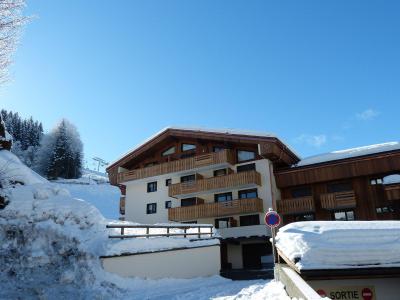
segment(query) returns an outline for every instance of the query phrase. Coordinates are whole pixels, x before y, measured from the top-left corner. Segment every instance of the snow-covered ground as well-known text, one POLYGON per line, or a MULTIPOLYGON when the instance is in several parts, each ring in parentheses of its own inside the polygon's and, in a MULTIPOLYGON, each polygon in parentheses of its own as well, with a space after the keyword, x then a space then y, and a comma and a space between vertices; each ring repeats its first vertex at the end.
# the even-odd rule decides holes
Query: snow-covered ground
POLYGON ((109 219, 119 219, 119 206, 120 192, 119 188, 109 184, 108 179, 105 175, 97 174, 94 172, 85 171, 81 179, 59 179, 52 182, 57 183, 62 187, 68 190, 72 197, 85 200, 95 206, 101 213, 105 217, 109 219))
POLYGON ((337 269, 358 268, 381 267, 400 267, 400 221, 311 221, 292 223, 280 228, 276 238, 277 248, 287 257, 294 262, 299 269, 337 269))
MULTIPOLYGON (((26 167, 12 154, 5 150, 0 150, 0 195, 7 198, 9 203, 0 213, 0 299, 186 299, 285 299, 286 295, 282 285, 276 282, 262 281, 233 281, 217 276, 206 278, 149 280, 134 278, 123 278, 107 272, 102 269, 99 257, 112 251, 123 251, 127 252, 147 249, 152 240, 158 248, 167 246, 158 238, 148 239, 143 243, 139 238, 137 243, 133 240, 123 245, 118 241, 112 241, 107 237, 111 230, 107 230, 105 226, 110 220, 104 218, 98 209, 89 203, 75 198, 69 192, 68 183, 51 183, 26 167)), ((188 243, 186 238, 168 238, 171 247, 182 242, 188 243)))

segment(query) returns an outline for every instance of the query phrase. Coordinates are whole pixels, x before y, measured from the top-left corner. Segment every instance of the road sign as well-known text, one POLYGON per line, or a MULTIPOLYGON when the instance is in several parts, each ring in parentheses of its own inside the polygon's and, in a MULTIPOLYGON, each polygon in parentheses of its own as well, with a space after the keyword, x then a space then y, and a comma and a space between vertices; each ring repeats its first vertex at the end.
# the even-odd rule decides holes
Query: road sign
POLYGON ((279 226, 281 222, 281 218, 278 213, 272 210, 271 210, 267 212, 265 216, 265 221, 266 225, 270 227, 270 228, 274 228, 279 226))

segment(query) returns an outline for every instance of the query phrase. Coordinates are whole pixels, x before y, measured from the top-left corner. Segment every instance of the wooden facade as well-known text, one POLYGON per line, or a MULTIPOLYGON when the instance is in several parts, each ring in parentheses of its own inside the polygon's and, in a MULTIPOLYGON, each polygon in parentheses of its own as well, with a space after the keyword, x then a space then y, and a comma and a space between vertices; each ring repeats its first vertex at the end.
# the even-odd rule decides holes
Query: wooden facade
POLYGON ((277 210, 284 215, 284 223, 307 219, 324 220, 335 220, 335 212, 343 212, 350 211, 355 220, 373 220, 400 219, 400 209, 399 205, 400 193, 400 184, 388 185, 382 184, 382 178, 388 175, 400 173, 400 150, 386 152, 310 165, 299 167, 286 168, 274 171, 278 188, 281 190, 281 198, 277 200, 277 210), (293 197, 299 189, 310 192, 306 197, 293 197), (334 191, 330 190, 335 185, 348 187, 344 190, 334 191), (314 203, 311 205, 311 197, 314 203))
POLYGON ((277 210, 283 215, 302 213, 311 213, 315 211, 315 207, 314 200, 312 196, 305 196, 307 197, 283 199, 277 202, 277 210))
POLYGON ((168 219, 174 221, 185 221, 196 220, 200 218, 207 218, 229 216, 240 214, 249 213, 258 213, 263 212, 263 206, 262 199, 256 198, 251 198, 249 199, 241 199, 223 202, 209 203, 194 205, 193 206, 181 207, 172 208, 168 210, 168 219))
POLYGON ((122 183, 127 181, 141 179, 149 177, 157 176, 170 173, 174 173, 187 170, 194 170, 202 167, 216 165, 221 165, 221 166, 234 164, 235 158, 234 152, 231 150, 223 150, 218 152, 203 154, 187 158, 179 159, 154 165, 153 166, 145 167, 119 173, 118 172, 117 183, 122 183))
POLYGON ((185 195, 194 194, 202 192, 219 190, 223 189, 256 185, 261 185, 261 178, 260 174, 256 171, 244 171, 246 172, 234 173, 223 176, 219 176, 208 178, 201 179, 188 182, 173 184, 169 186, 169 197, 175 197, 185 195))

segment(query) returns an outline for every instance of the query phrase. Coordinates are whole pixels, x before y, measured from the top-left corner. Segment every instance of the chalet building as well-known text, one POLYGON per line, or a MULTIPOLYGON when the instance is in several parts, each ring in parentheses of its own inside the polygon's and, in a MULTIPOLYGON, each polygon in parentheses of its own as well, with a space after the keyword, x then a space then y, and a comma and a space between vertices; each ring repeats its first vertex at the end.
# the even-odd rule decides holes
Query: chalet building
POLYGON ((110 165, 107 169, 111 183, 120 187, 122 192, 120 207, 122 219, 143 223, 162 223, 171 222, 213 224, 221 235, 221 260, 223 269, 260 268, 263 260, 272 253, 268 246, 270 234, 263 222, 264 213, 272 206, 283 216, 284 223, 306 220, 371 220, 400 219, 400 143, 389 143, 340 151, 308 158, 302 160, 286 145, 273 135, 234 131, 177 128, 167 128, 110 165))
POLYGON ((284 223, 307 220, 400 220, 400 144, 396 142, 388 143, 339 151, 312 157, 302 160, 293 167, 283 168, 274 172, 277 185, 281 192, 281 197, 277 202, 277 209, 283 217, 284 223))
POLYGON ((299 161, 298 157, 276 137, 271 135, 231 131, 204 130, 175 128, 167 128, 110 165, 107 169, 111 183, 122 187, 121 212, 126 220, 143 223, 159 223, 174 222, 208 224, 214 224, 221 235, 221 260, 223 268, 261 268, 261 258, 270 255, 272 249, 266 245, 270 235, 263 222, 264 212, 274 205, 274 200, 280 198, 273 174, 276 168, 289 167, 299 161))

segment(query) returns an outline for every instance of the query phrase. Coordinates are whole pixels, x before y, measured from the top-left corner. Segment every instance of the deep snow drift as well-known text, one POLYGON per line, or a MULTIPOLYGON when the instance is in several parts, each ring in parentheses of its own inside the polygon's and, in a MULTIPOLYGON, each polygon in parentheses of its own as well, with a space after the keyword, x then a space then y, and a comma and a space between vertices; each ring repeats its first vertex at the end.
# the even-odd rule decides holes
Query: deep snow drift
POLYGON ((258 299, 285 299, 285 291, 279 283, 264 281, 246 281, 234 282, 218 276, 188 280, 178 279, 147 280, 135 278, 124 278, 105 272, 100 265, 99 255, 121 251, 131 252, 149 248, 172 247, 175 243, 189 243, 185 238, 168 238, 169 245, 158 238, 144 240, 112 241, 108 238, 109 231, 104 227, 108 222, 94 206, 82 200, 74 199, 63 185, 51 183, 41 177, 22 164, 14 155, 5 150, 0 150, 0 172, 1 195, 6 197, 9 203, 0 213, 0 299, 186 299, 206 299, 222 297, 218 299, 249 299, 256 295, 258 299))
POLYGON ((59 179, 52 182, 59 184, 59 186, 68 190, 71 196, 78 199, 83 199, 96 207, 104 217, 111 219, 119 219, 119 206, 120 192, 119 188, 109 184, 107 177, 103 176, 99 173, 92 171, 85 171, 84 169, 82 178, 76 179, 59 179))
POLYGON ((400 221, 311 221, 309 222, 298 222, 289 224, 279 229, 276 239, 276 247, 287 257, 294 262, 299 269, 332 269, 355 268, 382 267, 400 267, 400 221))

